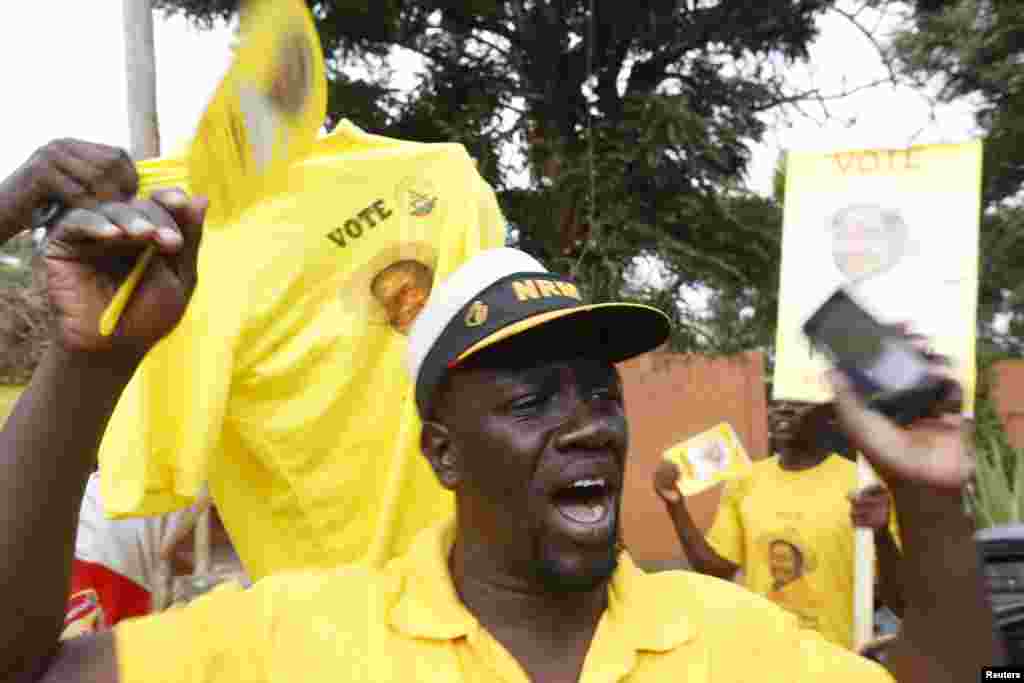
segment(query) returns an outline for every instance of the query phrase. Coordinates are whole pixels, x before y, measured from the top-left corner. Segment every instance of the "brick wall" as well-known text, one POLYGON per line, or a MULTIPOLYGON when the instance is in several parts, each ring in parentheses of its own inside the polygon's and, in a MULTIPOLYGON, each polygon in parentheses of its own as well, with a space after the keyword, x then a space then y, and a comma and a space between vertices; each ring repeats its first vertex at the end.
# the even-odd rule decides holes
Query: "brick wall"
MULTIPOLYGON (((630 430, 630 447, 623 504, 623 524, 625 540, 634 558, 643 566, 654 569, 685 566, 675 532, 662 503, 653 490, 652 476, 665 449, 724 420, 733 426, 751 457, 757 459, 768 454, 767 400, 764 379, 764 359, 760 352, 749 352, 719 359, 655 352, 630 361, 621 365, 630 430)), ((687 499, 691 512, 700 528, 709 527, 717 507, 720 491, 716 489, 687 499)))
POLYGON ((1016 448, 1024 448, 1024 361, 1003 361, 993 364, 991 369, 992 389, 992 396, 998 414, 1006 431, 1010 443, 1016 448))

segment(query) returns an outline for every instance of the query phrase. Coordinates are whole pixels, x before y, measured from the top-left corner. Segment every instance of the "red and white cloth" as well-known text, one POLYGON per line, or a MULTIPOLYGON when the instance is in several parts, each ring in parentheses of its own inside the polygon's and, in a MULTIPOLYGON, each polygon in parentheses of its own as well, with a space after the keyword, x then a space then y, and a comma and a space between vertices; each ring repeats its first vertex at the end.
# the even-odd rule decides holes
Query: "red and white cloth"
POLYGON ((185 510, 157 517, 110 520, 104 515, 99 489, 100 483, 99 474, 95 473, 89 479, 81 507, 70 591, 62 639, 107 629, 126 619, 147 614, 151 611, 152 594, 160 573, 159 552, 162 541, 186 514, 185 510))

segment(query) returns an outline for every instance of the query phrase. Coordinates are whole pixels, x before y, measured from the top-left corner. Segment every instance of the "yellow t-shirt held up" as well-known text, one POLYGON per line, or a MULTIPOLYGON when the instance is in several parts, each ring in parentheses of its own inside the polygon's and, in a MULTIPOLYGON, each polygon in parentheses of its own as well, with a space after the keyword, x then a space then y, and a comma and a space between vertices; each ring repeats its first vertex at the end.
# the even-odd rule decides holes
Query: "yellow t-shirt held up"
MULTIPOLYGON (((305 683, 363 682, 528 682, 524 671, 506 649, 483 628, 459 600, 448 569, 454 526, 449 522, 423 532, 407 554, 378 571, 364 566, 274 576, 246 591, 225 590, 205 596, 183 609, 121 623, 115 631, 120 683, 282 683, 301 679, 305 683)), ((607 609, 600 619, 583 666, 580 683, 684 681, 690 683, 753 681, 760 683, 892 683, 892 677, 877 664, 830 643, 813 631, 800 628, 793 616, 764 599, 727 582, 689 572, 643 573, 624 552, 609 588, 607 609)))
POLYGON ((332 567, 364 559, 379 565, 403 550, 416 532, 452 513, 452 502, 418 451, 419 421, 404 364, 407 327, 433 286, 478 252, 504 244, 506 226, 494 195, 461 145, 416 143, 367 134, 345 120, 332 134, 318 140, 310 157, 292 168, 283 187, 227 224, 206 230, 200 255, 198 287, 182 324, 150 353, 119 401, 100 449, 102 491, 107 513, 115 517, 160 514, 189 505, 206 481, 249 574, 254 578, 291 568, 332 567))
MULTIPOLYGON (((718 512, 707 539, 718 554, 742 567, 746 587, 776 603, 797 616, 802 626, 818 631, 831 641, 849 649, 853 649, 854 528, 850 519, 850 503, 846 495, 857 488, 857 464, 834 453, 816 467, 791 472, 780 468, 777 456, 756 461, 746 476, 726 482, 718 512)), ((893 514, 891 524, 894 538, 898 538, 893 514)))

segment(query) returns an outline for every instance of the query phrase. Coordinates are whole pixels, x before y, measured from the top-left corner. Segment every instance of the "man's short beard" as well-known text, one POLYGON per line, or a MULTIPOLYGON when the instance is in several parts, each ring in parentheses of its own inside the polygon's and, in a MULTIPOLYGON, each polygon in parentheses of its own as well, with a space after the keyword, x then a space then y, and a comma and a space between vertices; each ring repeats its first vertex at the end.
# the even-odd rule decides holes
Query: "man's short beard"
POLYGON ((590 592, 612 577, 618 567, 618 559, 621 548, 620 542, 621 530, 616 520, 613 536, 608 545, 606 557, 584 574, 575 574, 563 571, 558 562, 545 551, 542 541, 538 539, 537 543, 534 570, 536 577, 545 588, 554 593, 590 592))

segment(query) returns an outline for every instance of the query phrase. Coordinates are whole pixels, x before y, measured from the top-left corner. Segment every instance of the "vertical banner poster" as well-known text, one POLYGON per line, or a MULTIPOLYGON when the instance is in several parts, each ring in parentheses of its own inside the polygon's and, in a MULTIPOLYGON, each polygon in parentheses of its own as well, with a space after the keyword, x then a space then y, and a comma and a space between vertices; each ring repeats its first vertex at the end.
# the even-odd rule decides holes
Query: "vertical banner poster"
POLYGON ((926 335, 933 350, 950 358, 964 390, 964 412, 973 415, 976 377, 975 361, 982 145, 979 140, 968 144, 919 146, 900 150, 868 150, 831 153, 788 153, 773 399, 824 402, 832 397, 824 379, 828 359, 812 349, 802 331, 803 324, 838 287, 844 287, 884 324, 908 324, 912 333, 926 335))

